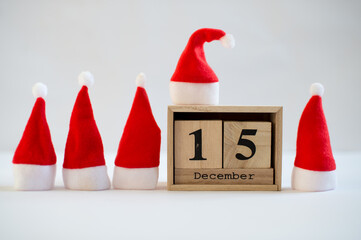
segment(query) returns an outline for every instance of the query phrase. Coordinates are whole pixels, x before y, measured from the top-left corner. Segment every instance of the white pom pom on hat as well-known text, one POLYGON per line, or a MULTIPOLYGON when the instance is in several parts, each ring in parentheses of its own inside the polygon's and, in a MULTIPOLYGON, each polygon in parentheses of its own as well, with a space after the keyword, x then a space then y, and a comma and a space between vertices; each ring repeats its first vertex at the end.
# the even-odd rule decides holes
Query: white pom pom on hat
POLYGON ((44 84, 40 82, 36 83, 32 88, 32 92, 34 97, 37 98, 42 97, 40 98, 45 98, 47 95, 48 89, 47 91, 47 86, 44 84))
POLYGON ((224 46, 226 48, 234 48, 235 46, 235 39, 233 35, 231 34, 227 34, 221 38, 220 39, 222 46, 224 46))
POLYGON ((138 74, 136 80, 136 85, 139 87, 143 87, 143 88, 145 87, 146 75, 142 72, 138 74))
POLYGON ((82 86, 87 86, 88 88, 92 86, 94 83, 94 78, 92 74, 88 71, 84 71, 80 73, 78 77, 79 84, 82 86))
POLYGON ((322 84, 320 83, 313 83, 310 88, 310 92, 312 96, 313 96, 317 95, 322 97, 324 92, 324 88, 322 84))

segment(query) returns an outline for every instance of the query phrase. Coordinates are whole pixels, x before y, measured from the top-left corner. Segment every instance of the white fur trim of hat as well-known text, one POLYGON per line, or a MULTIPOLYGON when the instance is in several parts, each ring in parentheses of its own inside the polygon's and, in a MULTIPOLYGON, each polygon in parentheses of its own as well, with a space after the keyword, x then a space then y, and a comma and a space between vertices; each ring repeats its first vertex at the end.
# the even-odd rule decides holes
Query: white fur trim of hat
POLYGON ((187 105, 191 104, 200 105, 219 105, 219 82, 209 83, 197 83, 181 82, 171 81, 169 86, 170 90, 170 94, 173 104, 180 105, 187 105))
POLYGON ((49 190, 53 188, 56 174, 56 164, 52 165, 46 165, 24 164, 13 164, 14 182, 14 188, 17 190, 27 190, 31 191, 38 190, 49 190))
POLYGON ((336 176, 336 170, 330 171, 315 171, 303 169, 304 168, 294 167, 292 174, 292 189, 302 191, 311 191, 309 192, 324 191, 331 190, 336 188, 337 179, 336 176))
POLYGON ((107 166, 104 165, 100 166, 90 167, 78 169, 73 169, 63 168, 63 176, 64 184, 67 189, 76 190, 105 190, 110 188, 110 180, 107 173, 107 166))
POLYGON ((146 168, 127 168, 115 166, 114 170, 113 181, 113 187, 116 189, 125 189, 144 190, 155 189, 158 183, 159 169, 158 167, 146 168))

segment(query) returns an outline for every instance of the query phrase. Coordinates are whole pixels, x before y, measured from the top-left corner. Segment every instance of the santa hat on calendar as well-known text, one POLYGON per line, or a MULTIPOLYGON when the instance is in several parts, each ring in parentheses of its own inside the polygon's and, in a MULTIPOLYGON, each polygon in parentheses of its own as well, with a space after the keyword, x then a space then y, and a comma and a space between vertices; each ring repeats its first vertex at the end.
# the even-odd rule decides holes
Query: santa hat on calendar
POLYGON ((145 75, 142 73, 138 75, 136 80, 137 88, 131 110, 129 115, 120 141, 115 163, 113 179, 113 187, 117 189, 153 189, 156 187, 158 180, 158 170, 160 154, 161 135, 161 131, 156 122, 153 116, 147 93, 144 87, 145 81, 145 75))
POLYGON ((71 116, 68 136, 65 149, 65 153, 63 167, 63 178, 65 187, 69 189, 78 190, 102 190, 110 188, 110 181, 107 172, 107 168, 105 164, 104 154, 102 140, 95 121, 91 104, 88 93, 88 88, 93 84, 94 80, 92 74, 89 72, 82 72, 79 76, 79 83, 82 87, 78 94, 71 116))
POLYGON ((36 101, 22 137, 13 157, 13 162, 14 178, 15 182, 14 186, 16 190, 48 190, 53 188, 56 172, 56 156, 52 142, 50 132, 46 118, 45 109, 45 101, 44 99, 47 94, 47 87, 41 83, 36 83, 33 87, 33 94, 36 99, 36 101))
POLYGON ((217 76, 207 62, 205 56, 203 46, 205 42, 210 42, 216 40, 220 40, 223 46, 228 48, 232 48, 236 45, 232 34, 227 34, 223 31, 218 29, 204 28, 196 31, 192 34, 179 60, 170 82, 170 94, 173 104, 196 104, 215 105, 219 103, 219 82, 217 76))
POLYGON ((300 119, 297 138, 297 144, 296 155, 292 177, 292 188, 296 190, 307 191, 322 191, 331 190, 336 187, 336 165, 333 157, 328 129, 322 105, 322 97, 324 90, 323 86, 317 82, 311 85, 311 92, 312 96, 305 108, 300 119))

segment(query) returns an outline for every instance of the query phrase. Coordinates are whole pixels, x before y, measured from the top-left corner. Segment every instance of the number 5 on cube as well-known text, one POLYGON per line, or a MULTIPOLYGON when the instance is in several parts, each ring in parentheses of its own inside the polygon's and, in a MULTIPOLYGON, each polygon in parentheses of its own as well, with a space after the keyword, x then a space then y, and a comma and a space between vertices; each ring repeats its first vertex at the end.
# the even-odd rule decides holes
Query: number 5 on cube
POLYGON ((223 158, 224 162, 224 168, 271 168, 271 122, 254 122, 232 121, 224 121, 224 154, 223 158))

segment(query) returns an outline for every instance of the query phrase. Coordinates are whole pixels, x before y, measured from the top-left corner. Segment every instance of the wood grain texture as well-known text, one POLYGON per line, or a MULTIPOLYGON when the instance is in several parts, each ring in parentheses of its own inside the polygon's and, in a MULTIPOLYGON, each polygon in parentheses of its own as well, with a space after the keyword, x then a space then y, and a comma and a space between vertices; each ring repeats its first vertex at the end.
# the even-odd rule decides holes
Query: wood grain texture
POLYGON ((273 165, 275 169, 275 185, 277 186, 277 190, 279 191, 281 190, 282 180, 282 136, 283 114, 283 108, 279 106, 279 110, 276 113, 271 115, 271 117, 273 128, 272 140, 273 148, 272 158, 273 160, 273 165))
POLYGON ((175 184, 209 184, 238 185, 242 184, 265 185, 273 185, 273 177, 274 177, 272 168, 260 169, 179 169, 175 168, 175 184))
POLYGON ((222 121, 216 120, 210 121, 175 121, 174 126, 174 168, 222 168, 222 121), (189 134, 196 131, 200 129, 202 130, 202 157, 207 160, 189 160, 195 156, 195 136, 189 134))
POLYGON ((271 122, 255 122, 233 121, 224 121, 224 151, 223 156, 224 165, 223 163, 224 168, 271 168, 271 122), (256 147, 255 149, 255 153, 250 159, 246 160, 241 160, 237 159, 236 154, 241 154, 246 157, 251 156, 252 152, 250 148, 242 145, 237 145, 241 135, 243 129, 247 129, 258 130, 254 136, 250 135, 242 135, 242 139, 244 139, 252 141, 256 147))
POLYGON ((174 182, 174 150, 173 152, 174 147, 174 143, 173 139, 174 133, 173 134, 174 128, 174 123, 173 114, 174 114, 170 107, 168 105, 168 114, 167 119, 168 117, 167 124, 167 189, 169 190, 172 185, 174 182))
POLYGON ((235 112, 254 113, 275 113, 279 111, 280 107, 278 106, 223 106, 195 105, 176 105, 172 106, 169 106, 169 109, 173 112, 235 112))
POLYGON ((197 184, 174 184, 170 186, 169 185, 168 190, 173 191, 277 191, 277 185, 211 185, 203 184, 205 185, 197 184))

